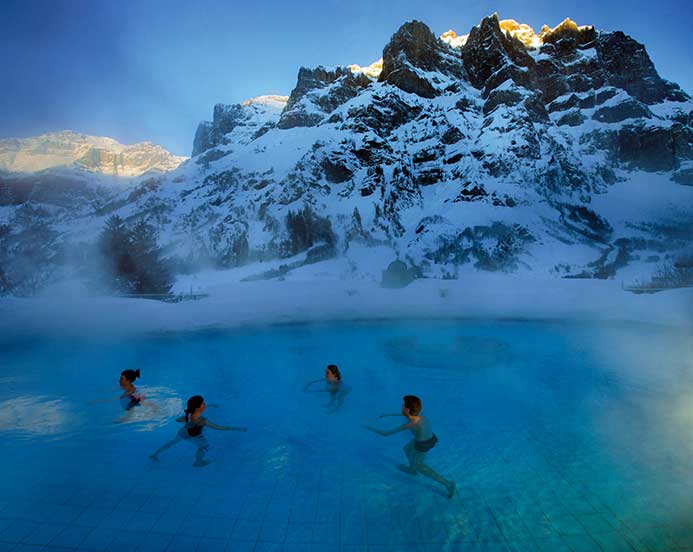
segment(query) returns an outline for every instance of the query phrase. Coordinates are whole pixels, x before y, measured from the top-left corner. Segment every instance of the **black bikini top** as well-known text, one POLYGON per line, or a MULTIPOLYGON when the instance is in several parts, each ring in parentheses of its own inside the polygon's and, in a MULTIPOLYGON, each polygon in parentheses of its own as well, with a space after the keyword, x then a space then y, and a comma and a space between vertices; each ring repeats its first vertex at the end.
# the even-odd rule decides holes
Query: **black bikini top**
POLYGON ((198 436, 202 433, 204 423, 199 424, 191 420, 186 423, 186 428, 189 436, 193 437, 198 436))

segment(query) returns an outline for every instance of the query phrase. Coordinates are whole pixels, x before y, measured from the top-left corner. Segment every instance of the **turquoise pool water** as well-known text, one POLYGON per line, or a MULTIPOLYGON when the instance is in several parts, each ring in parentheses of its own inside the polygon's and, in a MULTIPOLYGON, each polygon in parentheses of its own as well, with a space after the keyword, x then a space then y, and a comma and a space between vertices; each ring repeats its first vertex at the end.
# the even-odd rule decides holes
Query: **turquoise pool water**
POLYGON ((3 337, 1 342, 0 403, 0 550, 235 551, 313 550, 317 551, 562 550, 693 550, 693 352, 690 332, 648 325, 551 322, 411 322, 403 323, 358 323, 292 326, 120 338, 3 337), (450 501, 436 482, 397 471, 408 435, 379 436, 362 429, 363 423, 389 428, 401 423, 399 418, 376 419, 381 412, 398 412, 403 394, 418 394, 440 440, 426 460, 436 471, 457 481, 457 495, 450 501), (207 417, 217 423, 248 427, 248 433, 205 430, 213 463, 203 468, 192 468, 195 449, 184 441, 153 462, 147 455, 175 435, 186 397, 200 393, 208 401, 207 417), (351 391, 341 408, 330 414, 327 395, 301 392, 305 382, 321 377, 327 363, 337 363, 351 391), (117 378, 124 368, 141 368, 138 387, 157 408, 124 412, 118 402, 91 403, 117 395, 117 378))

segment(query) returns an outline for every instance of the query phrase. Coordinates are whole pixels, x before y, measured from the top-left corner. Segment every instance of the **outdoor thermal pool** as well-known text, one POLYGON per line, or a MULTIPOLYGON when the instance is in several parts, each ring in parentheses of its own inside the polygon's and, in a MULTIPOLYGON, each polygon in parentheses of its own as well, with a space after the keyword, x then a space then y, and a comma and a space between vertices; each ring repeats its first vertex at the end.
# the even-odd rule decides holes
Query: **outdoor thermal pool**
POLYGON ((4 335, 0 344, 0 437, 0 550, 229 551, 311 550, 322 551, 558 550, 693 550, 693 356, 690 332, 661 326, 622 323, 415 321, 282 326, 133 337, 91 338, 4 335), (457 484, 457 495, 448 500, 442 486, 422 475, 412 476, 398 471, 408 433, 383 437, 363 429, 364 423, 387 429, 403 423, 405 418, 377 418, 379 414, 399 411, 404 394, 418 395, 440 441, 425 461, 457 484), (209 406, 204 415, 217 424, 248 427, 248 432, 203 430, 211 446, 209 466, 193 468, 195 448, 185 441, 162 453, 157 463, 148 455, 175 436, 187 397, 201 393, 209 406), (350 391, 341 405, 330 405, 328 393, 304 393, 305 383, 322 377, 327 363, 337 364, 350 391), (94 402, 118 396, 118 377, 126 368, 140 368, 142 377, 134 383, 154 407, 138 406, 126 412, 118 401, 94 402))

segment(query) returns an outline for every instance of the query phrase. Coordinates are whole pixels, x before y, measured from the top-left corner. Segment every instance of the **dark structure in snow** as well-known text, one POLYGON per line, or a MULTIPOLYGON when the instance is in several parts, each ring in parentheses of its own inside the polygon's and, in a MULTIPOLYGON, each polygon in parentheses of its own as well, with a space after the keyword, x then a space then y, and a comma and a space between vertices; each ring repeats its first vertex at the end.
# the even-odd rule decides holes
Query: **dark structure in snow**
POLYGON ((401 288, 405 287, 415 280, 415 270, 407 267, 406 263, 397 259, 391 263, 385 271, 383 271, 381 286, 387 288, 401 288))

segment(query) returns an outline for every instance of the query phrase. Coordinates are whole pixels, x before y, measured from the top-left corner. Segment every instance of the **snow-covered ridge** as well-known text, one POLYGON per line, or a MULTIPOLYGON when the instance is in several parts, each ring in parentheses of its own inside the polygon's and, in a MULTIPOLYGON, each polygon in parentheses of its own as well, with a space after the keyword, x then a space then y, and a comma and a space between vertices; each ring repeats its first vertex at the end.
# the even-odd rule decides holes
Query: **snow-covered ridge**
POLYGON ((280 110, 284 109, 289 98, 288 96, 278 95, 263 95, 243 101, 241 105, 245 107, 252 105, 260 105, 280 110))
POLYGON ((58 167, 71 167, 94 173, 116 176, 135 177, 150 172, 160 173, 174 170, 188 158, 174 155, 163 148, 148 141, 130 145, 124 145, 111 138, 86 135, 71 131, 63 131, 22 139, 11 138, 0 141, 0 169, 12 172, 30 173, 58 167))
POLYGON ((371 78, 377 79, 380 75, 382 71, 383 63, 383 57, 375 61, 368 66, 362 67, 357 64, 352 64, 347 67, 354 73, 361 73, 371 78))

